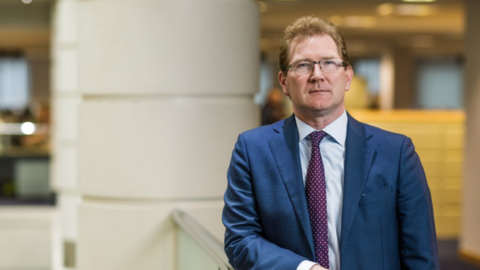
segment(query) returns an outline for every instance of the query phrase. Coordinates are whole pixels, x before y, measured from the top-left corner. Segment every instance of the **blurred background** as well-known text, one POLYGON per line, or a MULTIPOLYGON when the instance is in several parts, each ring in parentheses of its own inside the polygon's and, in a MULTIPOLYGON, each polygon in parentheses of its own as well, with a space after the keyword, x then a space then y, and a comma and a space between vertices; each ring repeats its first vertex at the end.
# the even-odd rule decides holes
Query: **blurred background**
POLYGON ((290 103, 281 91, 277 80, 280 33, 297 18, 307 15, 323 17, 341 27, 344 32, 355 75, 353 84, 346 96, 347 111, 359 120, 411 137, 424 165, 432 194, 443 269, 480 269, 480 213, 479 209, 480 173, 478 166, 480 126, 480 71, 478 67, 480 42, 480 0, 278 0, 0 0, 0 270, 54 270, 193 269, 218 269, 208 254, 171 214, 178 210, 200 223, 196 225, 222 243, 224 227, 221 223, 222 196, 226 186, 226 171, 236 138, 241 131, 280 120, 292 113, 290 103))

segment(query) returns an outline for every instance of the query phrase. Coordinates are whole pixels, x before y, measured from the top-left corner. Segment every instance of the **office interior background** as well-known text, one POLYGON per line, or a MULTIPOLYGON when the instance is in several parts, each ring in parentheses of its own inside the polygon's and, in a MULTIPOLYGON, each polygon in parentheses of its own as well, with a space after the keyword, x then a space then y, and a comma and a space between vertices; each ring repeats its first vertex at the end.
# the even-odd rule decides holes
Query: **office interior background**
MULTIPOLYGON (((182 224, 195 224, 198 234, 212 234, 214 241, 222 242, 224 229, 221 220, 222 199, 226 184, 226 172, 234 143, 239 132, 261 125, 262 111, 279 87, 277 82, 279 37, 285 27, 301 16, 314 15, 329 19, 344 31, 356 78, 346 97, 347 109, 357 119, 392 131, 404 133, 412 138, 425 168, 432 194, 438 238, 454 244, 454 253, 469 265, 480 265, 480 196, 479 139, 480 135, 480 52, 480 0, 403 1, 399 0, 299 0, 295 1, 203 0, 0 0, 0 270, 28 270, 219 269, 217 261, 182 224)), ((291 113, 288 100, 282 96, 276 99, 283 117, 291 113)))

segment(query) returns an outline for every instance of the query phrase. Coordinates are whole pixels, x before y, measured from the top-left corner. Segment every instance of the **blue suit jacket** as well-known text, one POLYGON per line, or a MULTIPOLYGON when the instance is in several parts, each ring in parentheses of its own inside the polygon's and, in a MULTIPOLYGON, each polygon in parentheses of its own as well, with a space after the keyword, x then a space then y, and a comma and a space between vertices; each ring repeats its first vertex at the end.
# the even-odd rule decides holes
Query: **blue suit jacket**
MULTIPOLYGON (((348 115, 344 180, 344 191, 340 251, 341 270, 354 270, 439 269, 436 235, 430 194, 422 166, 409 137, 388 132, 359 122, 348 115)), ((231 264, 237 270, 249 270, 282 269, 295 270, 302 260, 315 261, 314 248, 299 157, 298 134, 294 115, 272 125, 260 127, 241 134, 234 149, 228 173, 228 187, 225 194, 225 206, 223 212, 223 222, 226 228, 225 239, 225 250, 231 264)))

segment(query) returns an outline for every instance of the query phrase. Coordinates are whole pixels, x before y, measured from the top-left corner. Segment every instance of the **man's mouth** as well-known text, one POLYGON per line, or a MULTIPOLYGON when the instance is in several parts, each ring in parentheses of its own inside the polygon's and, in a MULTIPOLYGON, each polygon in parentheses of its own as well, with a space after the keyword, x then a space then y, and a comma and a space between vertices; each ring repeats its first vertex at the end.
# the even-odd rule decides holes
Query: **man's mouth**
POLYGON ((320 89, 317 89, 313 90, 309 90, 309 94, 318 93, 325 93, 330 91, 326 90, 320 89))

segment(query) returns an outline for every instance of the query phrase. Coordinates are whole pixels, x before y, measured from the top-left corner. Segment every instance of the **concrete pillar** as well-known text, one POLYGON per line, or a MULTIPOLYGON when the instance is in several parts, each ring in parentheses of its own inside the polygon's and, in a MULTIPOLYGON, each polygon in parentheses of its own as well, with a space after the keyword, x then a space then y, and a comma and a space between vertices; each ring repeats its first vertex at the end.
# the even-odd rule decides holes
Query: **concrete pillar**
POLYGON ((220 239, 223 233, 220 217, 226 183, 226 172, 235 140, 240 131, 258 126, 259 111, 252 101, 258 86, 259 44, 259 14, 254 0, 57 0, 54 24, 53 61, 54 146, 53 156, 54 185, 59 193, 60 207, 66 228, 63 238, 77 244, 76 269, 85 270, 95 269, 112 270, 175 269, 175 227, 169 215, 174 208, 184 208, 200 218, 208 216, 203 222, 220 239))
POLYGON ((462 233, 460 243, 461 252, 464 256, 480 262, 480 234, 477 232, 480 225, 480 211, 477 209, 480 204, 480 196, 477 195, 480 190, 480 167, 478 166, 480 155, 480 145, 479 141, 480 135, 480 98, 480 53, 478 49, 480 46, 480 37, 477 32, 480 26, 480 2, 475 0, 469 0, 465 1, 466 21, 467 19, 466 39, 465 93, 466 114, 467 116, 466 127, 466 143, 464 177, 464 181, 462 233))
POLYGON ((52 20, 51 57, 51 77, 52 131, 52 157, 51 161, 52 181, 51 185, 57 193, 57 203, 60 215, 62 261, 61 265, 67 269, 75 269, 75 251, 78 238, 77 221, 77 207, 81 198, 78 185, 78 127, 78 107, 82 100, 82 96, 79 89, 78 58, 79 33, 78 28, 78 17, 80 0, 58 0, 53 3, 52 20))

